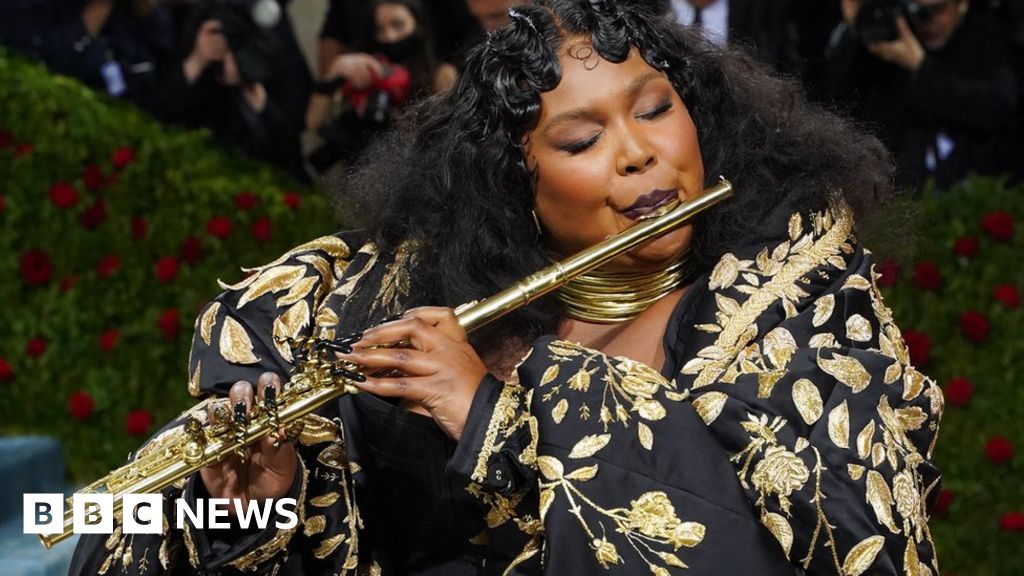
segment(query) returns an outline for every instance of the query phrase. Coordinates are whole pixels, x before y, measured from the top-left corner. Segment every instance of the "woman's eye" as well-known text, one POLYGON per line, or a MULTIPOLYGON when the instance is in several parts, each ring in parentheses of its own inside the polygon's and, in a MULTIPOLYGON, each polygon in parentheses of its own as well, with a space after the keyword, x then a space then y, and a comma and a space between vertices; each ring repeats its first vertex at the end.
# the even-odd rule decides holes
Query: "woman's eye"
POLYGON ((671 101, 666 101, 660 105, 656 108, 648 112, 639 115, 638 117, 642 119, 647 120, 653 119, 663 114, 671 109, 672 105, 671 101))
POLYGON ((574 155, 582 152, 589 148, 597 141, 599 134, 595 134, 594 136, 586 139, 562 144, 557 147, 571 155, 574 155))

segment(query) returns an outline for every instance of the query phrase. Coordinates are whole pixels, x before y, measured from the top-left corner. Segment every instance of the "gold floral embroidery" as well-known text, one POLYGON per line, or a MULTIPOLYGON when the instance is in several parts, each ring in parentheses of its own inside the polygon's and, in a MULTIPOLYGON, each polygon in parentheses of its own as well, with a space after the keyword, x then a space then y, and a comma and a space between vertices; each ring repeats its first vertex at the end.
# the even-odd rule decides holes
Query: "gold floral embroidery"
POLYGON ((221 329, 219 344, 219 350, 222 357, 228 362, 245 365, 259 363, 260 359, 253 352, 253 344, 244 327, 236 319, 229 317, 225 317, 221 329))

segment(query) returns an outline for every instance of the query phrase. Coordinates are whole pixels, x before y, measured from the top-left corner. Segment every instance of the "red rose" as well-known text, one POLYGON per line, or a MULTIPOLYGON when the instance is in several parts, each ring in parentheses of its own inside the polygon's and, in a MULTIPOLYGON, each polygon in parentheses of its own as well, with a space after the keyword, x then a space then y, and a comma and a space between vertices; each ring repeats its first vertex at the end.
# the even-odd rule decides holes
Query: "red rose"
POLYGON ((938 495, 933 510, 933 514, 938 515, 946 515, 951 504, 955 498, 955 494, 952 490, 942 489, 938 495))
POLYGON ((148 410, 138 409, 130 412, 127 416, 124 423, 125 429, 128 434, 134 436, 141 436, 146 433, 152 422, 152 415, 148 410))
POLYGON ((987 338, 991 329, 990 323, 984 315, 977 311, 971 310, 962 313, 960 317, 960 327, 962 334, 970 340, 976 343, 983 343, 987 338))
POLYGON ((875 271, 877 275, 876 282, 879 287, 889 287, 894 286, 898 283, 900 270, 900 265, 894 260, 888 259, 877 265, 875 271))
POLYGON ((123 168, 135 160, 135 151, 130 147, 122 147, 115 150, 112 156, 112 161, 115 167, 119 169, 123 168))
POLYGON ((258 198, 250 192, 242 192, 235 195, 234 200, 237 208, 242 211, 249 211, 257 202, 258 198))
POLYGON ((134 216, 131 221, 131 237, 136 240, 140 240, 145 238, 148 232, 148 222, 143 216, 134 216))
POLYGON ((24 253, 21 259, 21 275, 25 283, 30 286, 37 286, 42 285, 48 282, 52 274, 52 261, 46 252, 38 249, 33 249, 24 253))
POLYGON ((14 377, 14 372, 12 367, 6 359, 0 357, 0 381, 4 381, 4 382, 12 380, 14 377))
POLYGON ((22 143, 17 145, 14 151, 14 156, 19 157, 24 156, 30 154, 34 151, 34 147, 32 143, 22 143))
POLYGON ((973 258, 977 255, 979 248, 979 243, 976 237, 970 236, 965 236, 957 239, 954 244, 954 253, 958 256, 969 259, 973 258))
POLYGON ((111 352, 115 347, 119 338, 120 334, 117 329, 111 329, 104 331, 100 338, 100 347, 103 352, 111 352))
POLYGON ((1012 215, 1004 211, 993 211, 983 215, 981 223, 983 230, 996 240, 1006 241, 1011 239, 1014 234, 1014 220, 1012 215))
POLYGON ((301 196, 297 192, 291 191, 285 191, 282 198, 286 206, 293 210, 297 210, 300 205, 301 201, 301 196))
POLYGON ((923 261, 915 265, 912 282, 919 289, 923 291, 935 291, 939 289, 943 282, 943 277, 938 267, 934 262, 928 261, 923 261))
POLYGON ((48 345, 47 341, 40 337, 34 337, 28 341, 25 352, 27 356, 34 359, 39 357, 46 352, 48 345))
POLYGON ((97 267, 97 272, 99 277, 105 279, 111 277, 117 272, 118 272, 121 266, 121 259, 115 255, 108 255, 101 260, 97 267))
POLYGON ((86 392, 82 391, 78 391, 70 395, 68 402, 68 410, 70 415, 77 420, 82 421, 86 420, 90 415, 94 408, 94 402, 91 396, 86 392))
POLYGON ((171 308, 163 311, 157 320, 157 324, 164 336, 165 340, 173 340, 177 337, 179 329, 179 311, 175 308, 171 308))
POLYGON ((996 465, 1001 465, 1012 459, 1014 455, 1014 448, 1008 439, 1002 436, 994 436, 989 439, 985 446, 985 453, 990 462, 996 465))
POLYGON ((272 231, 272 225, 269 217, 262 217, 251 224, 250 229, 251 234, 257 241, 266 242, 270 238, 272 231))
POLYGON ((944 389, 945 398, 947 403, 956 407, 961 407, 966 406, 974 392, 973 386, 970 381, 964 378, 954 378, 947 383, 944 389))
POLYGON ((92 230, 98 227, 107 217, 107 209, 104 201, 100 200, 96 200, 92 205, 80 214, 79 221, 82 226, 87 229, 92 230))
POLYGON ((911 330, 903 331, 903 337, 908 349, 911 363, 918 367, 926 366, 930 360, 930 352, 932 343, 929 337, 923 333, 911 330))
POLYGON ((95 191, 102 187, 105 183, 105 179, 101 169, 97 164, 89 164, 84 169, 82 175, 83 184, 90 190, 95 191))
POLYGON ((171 282, 177 275, 179 267, 177 258, 173 256, 168 256, 160 259, 157 263, 155 269, 155 274, 158 281, 165 283, 171 282))
POLYGON ((78 279, 77 275, 72 274, 62 278, 59 284, 59 288, 62 293, 66 293, 70 291, 77 283, 78 279))
POLYGON ((1004 305, 1008 309, 1012 310, 1018 308, 1019 304, 1019 293, 1015 285, 1010 284, 1001 284, 1003 285, 996 286, 993 291, 993 297, 1004 305))
POLYGON ((232 232, 232 222, 226 217, 213 217, 208 223, 206 229, 210 235, 222 239, 227 237, 232 232))
POLYGON ((1019 532, 1024 531, 1024 513, 1015 511, 1011 511, 1003 514, 1000 519, 1000 528, 1007 531, 1012 531, 1019 532))
POLYGON ((52 203, 59 208, 66 209, 73 207, 78 201, 78 194, 74 187, 67 183, 63 182, 56 182, 49 190, 49 196, 52 203))
POLYGON ((14 141, 13 135, 7 131, 0 131, 0 149, 4 149, 8 148, 12 146, 14 141))
POLYGON ((199 261, 202 256, 202 247, 200 238, 195 236, 188 236, 181 244, 179 252, 181 260, 189 264, 193 264, 199 261))

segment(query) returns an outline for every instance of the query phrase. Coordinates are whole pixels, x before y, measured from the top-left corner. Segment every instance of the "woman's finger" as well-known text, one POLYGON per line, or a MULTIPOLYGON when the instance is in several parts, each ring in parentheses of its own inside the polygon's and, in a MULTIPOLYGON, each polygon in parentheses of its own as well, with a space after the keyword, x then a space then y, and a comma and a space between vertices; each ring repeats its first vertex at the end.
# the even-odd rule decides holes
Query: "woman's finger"
POLYGON ((352 343, 353 348, 367 348, 392 344, 407 341, 415 349, 429 352, 452 341, 449 337, 426 320, 413 316, 403 318, 373 327, 363 332, 361 340, 352 343))
MULTIPOLYGON (((281 377, 275 373, 269 372, 264 372, 257 381, 258 399, 259 404, 268 411, 274 406, 276 406, 277 399, 283 389, 283 383, 281 377)), ((275 433, 264 438, 260 443, 260 449, 269 454, 275 454, 279 449, 287 441, 283 424, 275 433)))
POLYGON ((410 376, 428 376, 436 373, 440 367, 437 362, 430 354, 415 349, 405 348, 358 348, 347 354, 338 353, 338 357, 356 364, 368 369, 393 369, 410 376))
POLYGON ((407 310, 403 317, 410 318, 419 318, 438 329, 451 339, 457 342, 467 342, 468 338, 465 330, 459 323, 454 311, 450 308, 446 307, 420 307, 407 310))
POLYGON ((422 402, 430 392, 431 377, 399 376, 382 378, 368 377, 365 382, 357 382, 353 384, 365 392, 385 397, 401 398, 415 402, 422 402))

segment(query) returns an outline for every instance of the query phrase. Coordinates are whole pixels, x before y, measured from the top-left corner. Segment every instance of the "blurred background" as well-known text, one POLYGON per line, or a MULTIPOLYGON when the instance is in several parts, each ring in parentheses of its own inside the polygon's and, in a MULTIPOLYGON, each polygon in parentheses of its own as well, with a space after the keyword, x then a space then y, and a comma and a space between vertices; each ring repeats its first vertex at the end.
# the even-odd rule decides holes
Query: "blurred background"
MULTIPOLYGON (((445 90, 456 83, 464 51, 508 18, 509 0, 3 0, 0 4, 0 302, 0 497, 0 555, 4 573, 18 576, 64 574, 73 542, 45 552, 34 538, 20 533, 22 493, 70 491, 105 474, 165 422, 196 401, 185 390, 188 347, 197 309, 219 291, 217 280, 230 283, 294 245, 359 221, 346 207, 342 175, 410 103, 445 90)), ((942 384, 947 405, 934 458, 945 476, 931 525, 944 575, 1024 575, 1024 457, 1014 451, 1024 444, 1024 325, 1019 300, 1024 274, 1019 262, 1024 240, 1016 225, 1024 210, 1024 0, 651 0, 663 16, 700 29, 712 43, 736 46, 804 85, 810 99, 873 130, 892 152, 903 196, 860 232, 878 258, 877 279, 910 347, 913 363, 942 384)))

